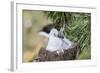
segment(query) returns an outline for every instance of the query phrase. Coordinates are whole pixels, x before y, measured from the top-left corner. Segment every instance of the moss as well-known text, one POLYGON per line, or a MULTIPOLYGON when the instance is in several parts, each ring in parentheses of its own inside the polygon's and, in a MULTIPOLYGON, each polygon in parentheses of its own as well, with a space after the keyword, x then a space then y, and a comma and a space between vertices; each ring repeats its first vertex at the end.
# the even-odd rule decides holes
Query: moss
POLYGON ((79 58, 79 59, 83 60, 82 59, 86 60, 84 59, 91 59, 91 50, 86 48, 84 49, 83 50, 80 55, 79 58))

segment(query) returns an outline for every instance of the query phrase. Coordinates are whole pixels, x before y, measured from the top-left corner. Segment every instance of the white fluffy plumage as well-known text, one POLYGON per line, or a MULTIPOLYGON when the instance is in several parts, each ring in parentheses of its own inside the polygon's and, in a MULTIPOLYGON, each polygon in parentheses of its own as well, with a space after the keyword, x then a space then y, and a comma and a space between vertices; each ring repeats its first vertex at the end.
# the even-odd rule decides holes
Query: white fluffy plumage
POLYGON ((72 42, 70 41, 68 40, 70 39, 65 38, 63 39, 58 37, 58 31, 57 30, 53 28, 49 34, 49 37, 48 44, 46 48, 46 50, 53 52, 53 51, 57 51, 62 52, 63 49, 67 49, 71 46, 72 42))

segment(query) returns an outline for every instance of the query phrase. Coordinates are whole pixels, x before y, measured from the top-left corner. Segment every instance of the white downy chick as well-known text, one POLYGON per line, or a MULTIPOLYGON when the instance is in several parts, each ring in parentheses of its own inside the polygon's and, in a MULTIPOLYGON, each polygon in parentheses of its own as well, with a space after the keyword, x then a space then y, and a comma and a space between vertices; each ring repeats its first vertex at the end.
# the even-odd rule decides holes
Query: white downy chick
POLYGON ((59 37, 58 39, 58 32, 54 27, 49 34, 49 38, 48 43, 46 50, 51 51, 51 52, 61 50, 61 47, 62 41, 59 37))
POLYGON ((61 52, 65 52, 63 50, 65 49, 66 50, 70 48, 72 44, 72 42, 68 39, 64 37, 63 39, 58 37, 58 33, 59 33, 54 27, 49 34, 49 39, 48 44, 46 50, 52 51, 56 51, 60 53, 61 52))

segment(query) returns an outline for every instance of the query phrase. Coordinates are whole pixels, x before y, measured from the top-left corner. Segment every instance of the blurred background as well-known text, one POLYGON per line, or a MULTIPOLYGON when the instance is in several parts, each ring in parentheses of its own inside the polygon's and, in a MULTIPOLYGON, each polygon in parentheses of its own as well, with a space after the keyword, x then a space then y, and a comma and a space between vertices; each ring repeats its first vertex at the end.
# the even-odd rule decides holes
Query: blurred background
POLYGON ((63 34, 64 32, 65 37, 66 37, 73 42, 78 43, 80 44, 82 52, 81 53, 79 58, 80 60, 87 59, 91 59, 91 14, 89 13, 85 13, 69 12, 65 12, 49 11, 41 11, 27 10, 23 10, 23 17, 22 15, 23 19, 23 62, 27 62, 31 61, 37 57, 38 53, 41 48, 41 47, 43 44, 41 42, 41 38, 42 37, 38 36, 38 32, 46 25, 51 23, 55 23, 54 27, 55 26, 58 26, 63 27, 63 25, 65 25, 64 29, 65 27, 63 34))

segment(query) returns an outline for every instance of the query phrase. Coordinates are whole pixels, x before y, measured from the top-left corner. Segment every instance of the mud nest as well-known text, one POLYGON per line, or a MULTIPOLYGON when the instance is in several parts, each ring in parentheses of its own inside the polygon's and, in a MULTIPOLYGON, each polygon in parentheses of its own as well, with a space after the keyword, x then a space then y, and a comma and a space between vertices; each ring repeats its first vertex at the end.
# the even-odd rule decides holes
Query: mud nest
POLYGON ((38 57, 37 61, 41 62, 42 61, 58 61, 71 60, 77 60, 79 57, 79 55, 81 51, 80 45, 79 44, 76 44, 72 45, 72 47, 66 50, 62 50, 65 51, 58 54, 56 51, 52 52, 48 51, 45 49, 41 49, 38 55, 38 57))

